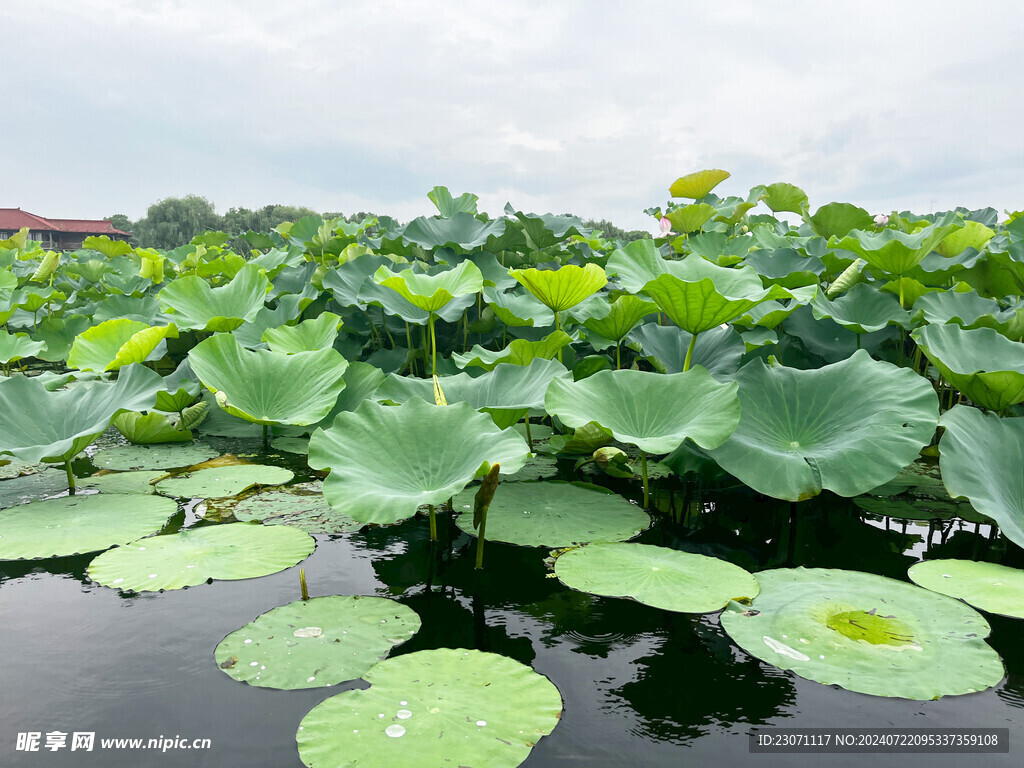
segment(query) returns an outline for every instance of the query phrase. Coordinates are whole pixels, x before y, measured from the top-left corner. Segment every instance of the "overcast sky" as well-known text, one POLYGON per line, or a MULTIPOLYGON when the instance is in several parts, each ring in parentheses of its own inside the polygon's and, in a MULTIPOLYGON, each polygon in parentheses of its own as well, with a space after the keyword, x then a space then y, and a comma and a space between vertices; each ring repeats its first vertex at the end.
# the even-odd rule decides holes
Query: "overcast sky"
POLYGON ((812 209, 834 200, 854 202, 874 212, 908 208, 921 213, 962 205, 1024 208, 1024 3, 1010 2, 767 0, 635 2, 568 1, 446 2, 313 0, 0 0, 0 95, 6 108, 0 129, 0 207, 18 206, 47 217, 99 217, 121 212, 137 220, 156 199, 193 193, 208 197, 218 210, 281 203, 348 212, 370 210, 407 219, 434 211, 425 194, 436 184, 480 195, 481 208, 498 215, 507 200, 521 210, 607 218, 626 228, 653 229, 642 208, 665 203, 672 180, 695 169, 724 168, 733 174, 715 192, 745 195, 751 186, 783 180, 808 191, 812 209))

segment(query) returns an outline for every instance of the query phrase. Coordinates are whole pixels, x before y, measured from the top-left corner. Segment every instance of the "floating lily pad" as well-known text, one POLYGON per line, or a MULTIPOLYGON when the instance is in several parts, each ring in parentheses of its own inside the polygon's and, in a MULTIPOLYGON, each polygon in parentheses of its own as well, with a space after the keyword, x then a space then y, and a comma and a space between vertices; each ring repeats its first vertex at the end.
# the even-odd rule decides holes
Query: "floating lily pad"
POLYGON ((720 559, 656 546, 631 543, 598 543, 575 549, 559 556, 555 562, 555 572, 559 579, 572 589, 603 596, 631 598, 641 603, 666 610, 688 613, 706 613, 720 610, 732 600, 749 599, 757 595, 759 587, 754 576, 738 566, 720 559))
POLYGON ((139 539, 159 531, 177 511, 177 505, 172 500, 149 496, 122 494, 91 494, 36 501, 0 511, 0 559, 7 560, 50 558, 98 551, 139 539))
POLYGON ((272 609, 223 639, 216 648, 215 658, 221 670, 236 680, 256 686, 290 690, 323 687, 359 678, 375 664, 387 657, 392 648, 405 642, 420 629, 421 620, 413 610, 393 600, 375 597, 333 595, 298 601, 272 609))
POLYGON ((853 500, 857 506, 869 513, 875 515, 907 520, 949 520, 957 514, 957 505, 952 502, 937 500, 859 497, 853 500))
POLYGON ((233 580, 253 578, 274 573, 293 566, 311 554, 316 542, 305 532, 286 526, 265 526, 253 523, 234 523, 201 527, 170 535, 154 537, 107 552, 94 559, 88 569, 88 576, 98 583, 123 590, 136 592, 178 589, 203 583, 209 579, 233 580))
POLYGON ((296 736, 300 758, 309 768, 336 768, 340 756, 353 768, 384 766, 391 768, 419 768, 423 766, 486 766, 490 768, 514 768, 522 763, 541 737, 551 733, 561 717, 562 701, 557 688, 548 679, 523 664, 500 655, 473 650, 443 648, 407 654, 380 662, 363 676, 371 685, 370 689, 345 691, 320 703, 303 718, 296 736))
POLYGON ((557 476, 559 472, 556 459, 545 456, 535 456, 528 460, 521 470, 503 480, 507 482, 549 479, 557 476))
MULTIPOLYGON (((601 487, 580 483, 545 482, 518 482, 500 485, 488 510, 486 538, 491 541, 499 541, 524 546, 563 547, 596 541, 621 541, 632 538, 650 525, 650 518, 645 512, 622 497, 601 487)), ((473 527, 473 498, 476 488, 455 495, 453 503, 459 527, 468 534, 475 535, 473 527)))
POLYGON ((337 534, 358 530, 363 524, 331 508, 322 493, 322 483, 312 483, 292 486, 282 489, 263 492, 249 496, 236 504, 233 510, 236 519, 243 522, 257 520, 265 524, 288 525, 310 533, 337 534))
POLYGON ((10 507, 61 494, 67 491, 68 487, 66 475, 62 468, 58 469, 51 465, 48 470, 0 481, 0 509, 10 507))
POLYGON ((967 605, 909 584, 871 574, 842 570, 796 568, 764 571, 756 575, 762 591, 749 607, 734 602, 721 616, 722 627, 742 648, 763 661, 815 681, 873 695, 925 700, 984 690, 999 683, 1005 673, 999 656, 984 640, 991 630, 983 617, 967 605))
POLYGON ((160 482, 156 486, 158 492, 165 495, 182 498, 218 498, 234 496, 253 486, 280 485, 289 482, 294 475, 290 470, 279 467, 255 464, 235 464, 233 465, 207 468, 174 476, 160 482))
POLYGON ((35 474, 47 468, 48 464, 37 462, 25 462, 18 459, 13 459, 7 463, 0 465, 0 480, 5 480, 22 476, 35 474))
POLYGON ((914 496, 924 496, 943 499, 949 498, 942 481, 938 465, 915 462, 900 471, 895 478, 869 491, 872 496, 892 496, 907 493, 914 496))
POLYGON ((308 454, 308 449, 309 441, 307 438, 295 437, 279 437, 271 442, 271 446, 277 450, 289 453, 304 455, 308 454))
POLYGON ((1024 570, 1017 569, 993 563, 950 559, 924 561, 917 563, 908 570, 908 576, 919 586, 932 591, 958 598, 975 607, 987 612, 1017 618, 1024 618, 1024 570))
POLYGON ((152 469, 168 469, 192 466, 217 456, 219 452, 202 443, 193 443, 186 445, 124 445, 100 450, 93 457, 93 463, 98 468, 116 470, 152 469))
POLYGON ((115 472, 79 479, 78 486, 84 488, 92 488, 106 494, 153 494, 157 491, 152 483, 158 478, 163 477, 166 473, 161 470, 142 470, 138 471, 115 472))

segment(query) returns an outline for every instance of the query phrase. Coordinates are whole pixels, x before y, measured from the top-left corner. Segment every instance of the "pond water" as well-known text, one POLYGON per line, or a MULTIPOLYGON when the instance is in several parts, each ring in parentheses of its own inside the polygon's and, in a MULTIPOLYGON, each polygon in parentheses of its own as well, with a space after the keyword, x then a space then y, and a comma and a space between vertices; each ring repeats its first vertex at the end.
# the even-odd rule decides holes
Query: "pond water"
MULTIPOLYGON (((968 757, 988 765, 1018 765, 1024 730, 1024 623, 991 615, 991 643, 1004 659, 1009 675, 990 691, 927 702, 872 697, 801 679, 751 658, 722 632, 717 614, 694 617, 572 591, 550 576, 546 551, 488 542, 484 571, 473 570, 474 539, 443 523, 438 547, 429 546, 426 519, 418 518, 393 527, 317 539, 317 551, 303 563, 311 596, 338 594, 393 596, 422 616, 422 630, 392 655, 439 647, 475 648, 502 654, 531 666, 554 681, 565 700, 562 721, 532 752, 525 766, 863 765, 866 755, 750 755, 747 735, 753 726, 804 727, 1009 727, 1012 752, 968 757)), ((4 766, 301 768, 294 737, 299 721, 318 702, 360 682, 313 690, 279 691, 241 685, 218 670, 213 655, 219 640, 263 612, 299 598, 299 566, 260 579, 215 582, 161 594, 126 595, 90 582, 85 573, 91 555, 31 562, 0 563, 0 765, 4 766), (94 751, 16 751, 18 732, 94 732, 94 751), (101 738, 210 739, 210 749, 166 752, 99 747, 101 738)), ((686 495, 663 484, 654 499, 665 509, 686 512, 661 520, 637 540, 723 558, 751 570, 794 565, 862 570, 905 580, 906 569, 919 558, 958 557, 994 560, 1021 568, 1021 552, 981 527, 959 522, 942 529, 896 521, 866 520, 851 502, 829 495, 799 505, 794 523, 788 504, 764 500, 743 489, 686 495)), ((963 765, 965 755, 870 755, 871 761, 914 766, 963 765)), ((183 506, 166 531, 212 523, 198 518, 194 503, 183 506)), ((251 445, 211 441, 218 449, 244 452, 251 445)), ((272 454, 263 460, 295 468, 293 460, 272 454)), ((612 487, 632 495, 637 488, 608 480, 612 487)), ((75 470, 87 475, 92 467, 83 460, 75 470)))

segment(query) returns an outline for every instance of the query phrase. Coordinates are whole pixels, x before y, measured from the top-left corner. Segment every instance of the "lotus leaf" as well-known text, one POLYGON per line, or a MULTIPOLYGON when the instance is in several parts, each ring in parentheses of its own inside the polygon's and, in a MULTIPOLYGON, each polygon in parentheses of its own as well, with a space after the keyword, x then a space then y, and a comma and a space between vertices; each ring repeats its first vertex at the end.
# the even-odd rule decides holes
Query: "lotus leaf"
POLYGON ((162 308, 172 313, 175 325, 181 329, 194 329, 215 332, 232 331, 244 322, 253 320, 263 306, 270 283, 264 271, 254 264, 245 264, 228 284, 214 289, 202 278, 194 275, 178 278, 162 289, 158 295, 162 308))
POLYGON ((474 650, 443 648, 406 654, 380 662, 363 676, 370 688, 346 691, 321 702, 303 718, 296 736, 300 758, 309 768, 335 768, 340 754, 354 768, 381 766, 404 768, 454 765, 512 768, 521 764, 542 736, 549 734, 559 722, 563 704, 557 688, 545 677, 506 656, 474 650))
POLYGON ((829 318, 835 323, 859 334, 876 332, 893 323, 907 329, 910 325, 909 314, 901 308, 897 299, 889 294, 885 294, 866 283, 859 283, 834 301, 830 301, 823 293, 819 293, 812 299, 810 305, 815 319, 829 318))
POLYGON ((121 446, 99 450, 93 457, 93 462, 99 469, 122 470, 149 469, 168 469, 192 466, 217 456, 219 452, 202 443, 193 443, 185 445, 121 446))
POLYGON ((829 246, 853 252, 872 266, 877 268, 890 275, 903 275, 916 265, 946 237, 960 227, 952 222, 952 218, 947 218, 930 225, 914 233, 905 233, 896 229, 886 228, 877 233, 854 229, 841 239, 836 238, 830 239, 829 246))
POLYGON ((607 274, 618 278, 623 287, 631 293, 639 293, 647 283, 665 272, 664 260, 653 241, 645 238, 633 241, 621 248, 613 251, 607 262, 607 274))
POLYGON ((797 186, 783 182, 776 182, 766 186, 763 193, 760 197, 773 213, 784 212, 802 213, 808 202, 807 194, 797 186))
POLYGON ((289 453, 299 454, 303 455, 308 454, 308 439, 300 437, 281 437, 271 441, 271 447, 277 450, 289 453))
POLYGON ((79 487, 94 489, 101 493, 112 494, 136 494, 149 495, 157 493, 153 482, 167 474, 161 470, 136 470, 138 471, 110 472, 91 476, 78 481, 79 487))
POLYGON ((331 348, 336 338, 342 322, 340 317, 333 313, 325 312, 313 319, 306 320, 294 326, 284 326, 267 329, 262 335, 262 340, 266 342, 273 352, 291 354, 331 348))
POLYGON ((975 692, 995 686, 1005 673, 999 656, 984 640, 990 630, 984 618, 973 609, 957 601, 893 579, 854 571, 798 568, 763 571, 756 574, 761 590, 750 608, 733 602, 721 617, 722 628, 747 652, 770 664, 815 681, 873 695, 923 700, 975 692))
POLYGON ((0 511, 0 560, 37 559, 66 556, 98 551, 146 537, 159 531, 177 511, 177 505, 170 499, 133 494, 94 494, 82 496, 69 496, 23 504, 0 511))
POLYGON ((177 589, 204 583, 209 579, 234 580, 261 577, 292 567, 313 552, 316 542, 307 533, 287 526, 263 526, 252 522, 203 526, 170 535, 153 537, 106 552, 93 560, 88 569, 88 577, 101 584, 128 592, 155 591, 177 589))
POLYGON ((980 250, 994 237, 995 233, 992 229, 977 221, 965 220, 962 227, 950 233, 934 249, 943 257, 949 258, 956 257, 968 248, 980 250))
POLYGON ((513 474, 522 468, 530 452, 525 442, 516 432, 499 430, 489 416, 477 412, 467 403, 457 403, 441 408, 414 397, 401 406, 382 406, 374 402, 364 402, 356 411, 339 414, 330 429, 317 429, 310 441, 308 463, 311 468, 331 471, 324 484, 324 494, 333 508, 363 523, 392 524, 412 516, 420 505, 438 505, 461 490, 490 464, 500 463, 503 474, 513 474))
POLYGON ((1024 547, 1024 418, 999 418, 993 414, 985 414, 967 406, 958 405, 941 416, 940 425, 946 429, 939 443, 941 475, 951 497, 967 497, 974 509, 996 521, 1005 536, 1020 547, 1024 547))
POLYGON ((610 305, 608 313, 601 318, 593 317, 588 318, 583 322, 587 328, 605 338, 617 343, 623 339, 644 317, 657 311, 656 305, 637 296, 626 294, 614 300, 610 305))
POLYGON ((340 534, 358 530, 363 525, 332 509, 322 494, 322 483, 292 485, 281 489, 261 492, 247 497, 236 504, 232 511, 238 521, 245 522, 254 520, 273 525, 289 525, 313 534, 340 534))
POLYGON ((255 686, 289 690, 325 687, 361 677, 377 663, 386 658, 392 649, 408 640, 421 627, 419 616, 411 609, 393 600, 375 597, 333 595, 297 601, 272 609, 224 638, 216 647, 215 658, 220 669, 236 680, 255 686))
POLYGON ((860 495, 895 477, 900 469, 910 464, 932 439, 938 418, 938 399, 929 382, 912 371, 874 360, 862 349, 846 360, 811 371, 768 366, 756 359, 735 373, 742 411, 739 425, 727 441, 709 453, 721 467, 758 492, 781 499, 800 501, 817 495, 825 488, 845 497, 860 495))
MULTIPOLYGON (((641 353, 657 370, 667 373, 678 373, 683 371, 690 344, 693 340, 692 334, 672 326, 659 326, 650 322, 633 330, 630 335, 634 348, 639 345, 641 353)), ((714 377, 727 377, 737 370, 745 350, 744 341, 732 327, 717 328, 698 334, 692 350, 691 365, 703 365, 714 377)))
POLYGON ((32 335, 38 341, 44 342, 46 347, 36 355, 41 359, 54 362, 66 360, 70 352, 73 343, 78 334, 91 327, 90 319, 81 315, 75 314, 62 317, 48 317, 41 320, 32 335))
POLYGON ((290 481, 293 476, 292 471, 279 467, 251 464, 236 464, 201 469, 172 476, 157 483, 156 488, 159 493, 169 496, 181 498, 220 498, 234 496, 253 486, 281 485, 290 481))
POLYGON ((111 371, 133 363, 141 363, 147 360, 165 338, 177 338, 178 332, 174 325, 151 327, 144 323, 128 319, 115 319, 103 322, 84 331, 75 338, 68 359, 68 366, 82 370, 111 371))
POLYGON ((665 216, 670 222, 673 231, 678 234, 686 234, 696 232, 717 213, 713 206, 706 203, 697 203, 675 208, 667 212, 665 216))
POLYGON ((951 502, 927 499, 911 499, 858 497, 853 501, 857 506, 870 514, 898 519, 927 521, 932 520, 947 520, 953 518, 956 514, 957 505, 951 502))
POLYGON ((813 311, 810 306, 801 306, 783 321, 783 328, 788 336, 798 339, 806 351, 821 358, 827 363, 839 362, 847 359, 858 349, 863 349, 871 353, 877 353, 885 341, 902 339, 902 331, 894 327, 887 326, 880 330, 872 333, 860 333, 850 330, 827 318, 815 319, 813 311))
POLYGON ((348 362, 334 349, 286 354, 265 350, 248 350, 240 346, 233 336, 220 333, 201 342, 189 352, 191 366, 205 386, 212 391, 225 393, 227 400, 217 403, 230 414, 258 424, 290 424, 305 425, 317 422, 330 412, 345 384, 343 375, 348 362))
POLYGON ((131 444, 152 444, 176 442, 191 442, 193 438, 191 431, 179 428, 175 425, 162 413, 152 413, 144 414, 128 410, 114 417, 112 424, 131 444))
POLYGON ((688 198, 698 200, 705 197, 720 183, 731 176, 730 172, 719 169, 709 169, 691 173, 677 179, 669 188, 669 192, 672 197, 688 198))
POLYGON ((732 600, 751 599, 758 594, 757 580, 746 570, 720 559, 657 546, 629 543, 599 543, 577 548, 558 556, 555 562, 555 573, 560 580, 572 589, 603 596, 631 598, 641 603, 665 610, 688 613, 705 613, 721 610, 732 600))
MULTIPOLYGON (((524 546, 557 548, 597 541, 621 541, 635 537, 650 525, 650 516, 622 497, 603 488, 582 483, 540 482, 516 482, 499 487, 489 508, 486 539, 524 546)), ((459 515, 456 520, 459 527, 470 535, 475 535, 473 524, 473 498, 475 488, 458 494, 453 501, 453 508, 459 515)))
POLYGON ((320 421, 317 426, 327 428, 331 426, 337 414, 346 411, 354 411, 363 401, 374 397, 376 391, 386 378, 384 373, 378 368, 368 363, 356 361, 349 364, 343 375, 345 386, 330 413, 320 421))
POLYGON ((474 345, 470 351, 464 354, 454 353, 451 359, 461 368, 475 366, 490 371, 500 364, 526 365, 537 358, 550 360, 572 341, 571 337, 563 331, 557 330, 537 341, 529 341, 525 339, 516 339, 503 349, 498 351, 489 350, 479 345, 474 345))
MULTIPOLYGON (((0 484, 0 509, 48 498, 65 495, 68 488, 68 483, 65 472, 57 471, 42 471, 35 473, 3 480, 0 484)), ((47 468, 57 470, 52 464, 42 464, 47 468)))
POLYGON ((1000 411, 1016 403, 1024 402, 1024 343, 1012 341, 994 330, 987 328, 966 330, 954 324, 924 326, 911 334, 925 354, 948 381, 974 403, 985 408, 1000 411))
POLYGON ((529 293, 505 292, 494 288, 484 287, 483 292, 483 299, 493 310, 498 319, 509 327, 529 326, 534 327, 544 327, 554 323, 554 312, 529 293))
POLYGON ((611 432, 596 422, 592 421, 574 430, 572 434, 565 434, 553 435, 546 443, 537 450, 547 453, 572 454, 591 454, 596 450, 609 444, 613 439, 611 432))
POLYGON ((34 474, 48 467, 48 465, 41 463, 34 463, 24 462, 17 459, 10 460, 6 460, 0 457, 0 480, 4 480, 34 474))
POLYGON ((1024 618, 1024 571, 995 563, 948 559, 922 561, 910 567, 907 574, 913 582, 928 590, 960 599, 973 606, 987 612, 1017 618, 1024 618))
POLYGON ((534 456, 526 462, 522 469, 513 475, 503 479, 504 482, 534 481, 555 478, 559 475, 558 463, 556 459, 545 456, 534 456))
POLYGON ((773 250, 765 249, 758 249, 745 256, 743 264, 754 267, 766 285, 779 285, 786 288, 793 288, 817 284, 820 276, 825 270, 825 264, 817 257, 803 255, 792 248, 778 248, 773 250))
POLYGON ((1020 307, 1012 307, 1004 311, 997 301, 983 297, 974 291, 946 290, 948 291, 933 291, 920 296, 914 304, 914 320, 918 323, 924 322, 937 325, 949 323, 954 323, 966 329, 985 327, 994 329, 1014 340, 1019 340, 1024 334, 1024 310, 1020 307))
POLYGON ((468 250, 484 247, 488 247, 489 242, 503 234, 506 228, 506 221, 500 218, 492 221, 481 221, 469 212, 454 212, 449 218, 433 217, 419 217, 411 221, 400 233, 403 240, 429 250, 444 246, 468 250))
POLYGON ((843 237, 854 229, 864 230, 873 226, 873 220, 870 214, 864 209, 849 203, 843 203, 833 202, 819 208, 814 214, 806 219, 816 234, 827 239, 834 237, 843 237))
POLYGON ((563 265, 558 270, 522 269, 510 269, 509 273, 547 307, 556 313, 572 308, 605 286, 607 282, 605 271, 598 264, 590 263, 583 267, 572 265, 563 265))
POLYGON ((33 341, 26 333, 11 334, 0 329, 0 364, 6 365, 24 358, 34 356, 45 348, 44 342, 33 341))
POLYGON ((187 356, 171 374, 164 377, 164 390, 157 393, 155 409, 161 411, 170 412, 181 411, 188 407, 199 395, 203 387, 193 374, 187 356))
POLYGON ((437 313, 456 297, 475 294, 483 290, 483 276, 479 269, 472 261, 464 260, 457 267, 434 274, 419 273, 410 268, 397 273, 393 272, 385 266, 381 266, 374 275, 374 281, 395 291, 416 307, 426 312, 437 313))

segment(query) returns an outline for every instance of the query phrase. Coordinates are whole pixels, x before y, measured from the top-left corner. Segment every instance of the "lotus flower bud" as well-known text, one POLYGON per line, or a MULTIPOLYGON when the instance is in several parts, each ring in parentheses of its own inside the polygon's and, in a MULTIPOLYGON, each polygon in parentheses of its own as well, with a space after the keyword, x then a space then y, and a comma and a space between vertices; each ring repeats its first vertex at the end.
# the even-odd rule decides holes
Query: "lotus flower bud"
POLYGON ((668 234, 670 231, 672 226, 670 220, 666 217, 662 217, 659 221, 659 225, 660 231, 664 234, 668 234))
POLYGON ((874 222, 876 226, 881 227, 886 226, 889 221, 889 216, 885 214, 879 214, 874 217, 874 222))
POLYGON ((217 403, 220 407, 226 409, 227 405, 227 396, 225 392, 219 390, 216 391, 214 396, 217 403))

